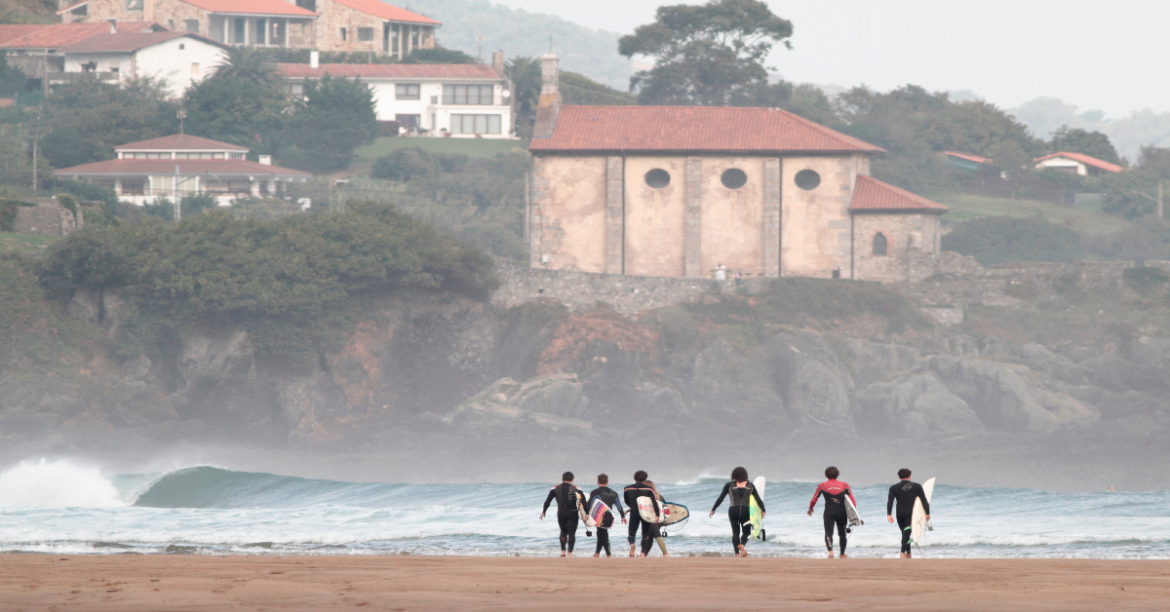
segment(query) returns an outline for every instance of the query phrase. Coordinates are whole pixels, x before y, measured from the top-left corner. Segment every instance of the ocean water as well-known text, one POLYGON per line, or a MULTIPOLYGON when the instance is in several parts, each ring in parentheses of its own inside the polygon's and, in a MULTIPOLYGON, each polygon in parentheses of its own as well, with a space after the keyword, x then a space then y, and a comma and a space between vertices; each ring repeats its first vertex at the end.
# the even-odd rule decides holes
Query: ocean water
MULTIPOLYGON (((329 481, 199 466, 161 474, 107 474, 71 461, 26 461, 0 473, 0 552, 33 552, 63 554, 385 554, 543 556, 559 554, 554 505, 545 521, 536 520, 551 483, 426 485, 329 481)), ((1170 558, 1170 491, 1057 493, 1036 490, 962 487, 938 484, 933 494, 932 523, 918 556, 925 558, 1091 558, 1136 559, 1170 558)), ((768 482, 767 542, 752 541, 748 550, 760 556, 819 557, 824 555, 820 505, 812 517, 805 515, 815 482, 768 482)), ((668 500, 688 506, 694 515, 683 527, 668 531, 667 546, 673 554, 731 553, 726 505, 712 518, 706 517, 725 479, 701 477, 689 482, 657 484, 668 500)), ((854 557, 897 557, 899 531, 884 520, 887 484, 855 488, 859 511, 866 522, 850 535, 849 552, 854 557)), ((578 529, 578 553, 592 554, 595 540, 578 529)), ((624 525, 610 531, 620 555, 625 541, 624 525)))

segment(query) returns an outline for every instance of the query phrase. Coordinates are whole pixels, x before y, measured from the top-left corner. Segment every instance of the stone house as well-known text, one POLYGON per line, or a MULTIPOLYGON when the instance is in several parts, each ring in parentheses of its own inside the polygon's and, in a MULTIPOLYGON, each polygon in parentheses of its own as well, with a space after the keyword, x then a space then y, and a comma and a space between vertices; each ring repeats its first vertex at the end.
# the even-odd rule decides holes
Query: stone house
POLYGON ((646 276, 700 278, 719 273, 754 277, 796 276, 894 281, 914 279, 939 250, 939 217, 946 207, 869 177, 871 156, 885 152, 880 148, 778 109, 717 107, 561 106, 557 82, 557 58, 549 53, 543 59, 543 83, 531 151, 534 158, 529 224, 531 267, 646 276))
POLYGON ((310 48, 314 42, 314 23, 318 17, 317 13, 283 0, 86 0, 65 5, 57 13, 64 23, 87 22, 158 22, 170 30, 199 34, 223 44, 274 47, 310 48))
POLYGON ((415 49, 429 49, 435 46, 435 28, 441 25, 438 21, 378 0, 296 0, 296 4, 318 13, 316 50, 385 55, 400 58, 407 56, 415 49))

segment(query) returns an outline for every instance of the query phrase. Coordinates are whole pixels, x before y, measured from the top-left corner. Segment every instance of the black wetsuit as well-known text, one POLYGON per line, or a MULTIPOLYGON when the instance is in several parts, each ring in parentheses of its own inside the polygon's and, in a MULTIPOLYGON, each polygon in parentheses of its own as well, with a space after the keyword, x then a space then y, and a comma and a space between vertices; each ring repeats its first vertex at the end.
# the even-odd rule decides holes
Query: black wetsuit
POLYGON ((732 531, 733 550, 738 554, 740 545, 746 546, 751 535, 752 527, 750 520, 750 498, 754 497, 763 513, 766 508, 753 483, 748 482, 742 487, 738 486, 733 482, 727 482, 720 495, 712 508, 712 512, 716 511, 726 497, 730 498, 728 515, 732 531))
POLYGON ((819 497, 823 496, 825 500, 823 517, 825 533, 825 541, 827 548, 831 553, 833 546, 833 529, 835 525, 839 538, 841 555, 844 555, 847 547, 847 511, 845 505, 845 495, 857 505, 848 483, 832 479, 819 484, 810 502, 809 513, 813 510, 819 497))
POLYGON ((558 506, 557 516, 560 529, 560 540, 561 550, 572 553, 575 545, 575 534, 577 529, 579 516, 578 505, 582 491, 572 483, 563 482, 551 489, 544 503, 542 513, 546 513, 553 499, 557 500, 558 506))
POLYGON ((642 539, 641 546, 643 555, 648 554, 656 538, 660 537, 659 524, 649 522, 642 518, 638 506, 638 497, 650 497, 656 514, 661 514, 662 510, 657 499, 653 488, 643 482, 630 485, 624 489, 624 500, 630 509, 631 517, 629 524, 628 540, 631 545, 635 543, 638 529, 640 524, 642 529, 642 539))
POLYGON ((887 514, 895 516, 902 535, 901 540, 901 553, 910 553, 911 523, 915 499, 921 499, 925 515, 930 515, 930 506, 921 484, 905 480, 890 486, 887 504, 887 514), (893 503, 897 500, 897 515, 893 514, 893 503))
MULTIPOLYGON (((616 508, 623 518, 626 514, 621 502, 618 493, 607 486, 601 485, 591 492, 588 500, 587 509, 591 508, 594 500, 599 498, 608 506, 612 509, 616 508)), ((603 527, 601 523, 597 525, 597 544, 595 554, 599 554, 604 549, 608 557, 612 555, 608 533, 608 527, 603 527)), ((610 519, 612 522, 613 518, 611 515, 610 519)))

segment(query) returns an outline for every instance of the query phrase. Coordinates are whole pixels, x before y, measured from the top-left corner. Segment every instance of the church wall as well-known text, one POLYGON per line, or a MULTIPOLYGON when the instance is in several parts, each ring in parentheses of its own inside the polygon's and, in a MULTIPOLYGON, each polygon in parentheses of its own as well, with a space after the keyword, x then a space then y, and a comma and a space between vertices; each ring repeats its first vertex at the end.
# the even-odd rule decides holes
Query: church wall
POLYGON ((701 276, 708 277, 717 265, 723 264, 731 275, 740 271, 745 276, 762 276, 764 272, 764 157, 703 157, 701 187, 701 276), (747 175, 747 183, 739 189, 729 189, 723 185, 722 174, 729 169, 740 169, 747 175))
POLYGON ((850 278, 852 238, 849 207, 851 202, 855 180, 858 174, 868 174, 868 158, 862 155, 847 157, 786 157, 782 159, 781 250, 781 275, 830 278, 835 268, 840 268, 842 277, 850 278), (820 183, 814 189, 806 190, 796 185, 796 175, 803 170, 813 170, 820 176, 820 183))
MULTIPOLYGON (((685 277, 686 192, 685 157, 626 157, 625 162, 625 233, 624 267, 626 274, 649 276, 685 277), (653 169, 662 169, 670 174, 670 183, 663 188, 655 189, 646 184, 645 175, 653 169)), ((605 176, 600 171, 598 177, 605 176)))
POLYGON ((531 264, 533 268, 572 270, 601 273, 606 272, 606 157, 560 157, 538 157, 534 159, 532 196, 533 208, 530 220, 531 264))
POLYGON ((940 215, 916 213, 856 214, 853 219, 854 253, 854 278, 861 280, 896 282, 911 280, 921 280, 917 265, 923 254, 938 254, 941 235, 940 215), (887 255, 874 255, 874 238, 880 232, 886 239, 887 255))

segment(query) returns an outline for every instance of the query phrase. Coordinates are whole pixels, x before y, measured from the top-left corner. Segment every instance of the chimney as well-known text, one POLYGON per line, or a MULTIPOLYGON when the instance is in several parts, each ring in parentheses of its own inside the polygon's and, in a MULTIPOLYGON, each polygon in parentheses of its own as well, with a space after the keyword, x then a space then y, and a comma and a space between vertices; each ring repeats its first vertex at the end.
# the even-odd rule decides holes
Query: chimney
POLYGON ((505 67, 504 53, 501 51, 497 51, 492 54, 492 64, 496 71, 503 75, 505 67))
POLYGON ((272 165, 272 155, 259 155, 258 160, 260 164, 269 166, 272 165))
POLYGON ((312 50, 310 53, 310 68, 315 69, 319 68, 319 52, 316 50, 312 50))
POLYGON ((117 32, 117 20, 115 19, 109 19, 108 21, 110 25, 110 33, 112 34, 116 34, 117 32))
POLYGON ((542 55, 541 62, 542 84, 533 135, 535 137, 547 137, 552 135, 561 104, 561 97, 558 87, 558 58, 554 53, 550 52, 542 55))

